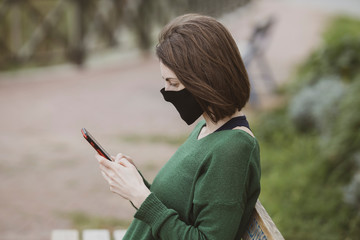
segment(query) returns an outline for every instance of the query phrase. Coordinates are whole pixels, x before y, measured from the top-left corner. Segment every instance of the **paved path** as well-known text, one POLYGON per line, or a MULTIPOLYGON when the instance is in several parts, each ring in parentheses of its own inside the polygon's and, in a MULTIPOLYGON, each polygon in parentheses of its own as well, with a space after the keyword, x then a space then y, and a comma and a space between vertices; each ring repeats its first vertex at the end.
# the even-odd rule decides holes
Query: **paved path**
MULTIPOLYGON (((171 105, 163 101, 159 91, 163 84, 160 76, 158 63, 154 56, 145 59, 114 54, 91 61, 88 68, 79 70, 67 65, 12 74, 0 74, 0 218, 0 240, 21 239, 48 239, 51 229, 71 227, 71 222, 62 214, 78 211, 91 215, 131 220, 134 211, 127 202, 108 192, 108 187, 100 176, 94 157, 94 153, 82 138, 79 130, 86 126, 112 154, 123 152, 133 156, 138 166, 148 178, 152 179, 158 170, 177 148, 163 142, 150 144, 137 136, 145 136, 155 138, 160 135, 183 136, 189 133, 192 127, 185 126, 171 105), (133 141, 128 141, 123 137, 133 135, 133 141)), ((270 15, 275 14, 277 21, 270 46, 266 56, 270 63, 278 83, 282 84, 289 78, 295 64, 305 57, 311 49, 320 42, 320 34, 327 18, 327 13, 304 5, 290 4, 286 1, 262 0, 231 14, 221 20, 230 30, 238 42, 246 41, 251 32, 251 26, 270 15)), ((255 82, 258 88, 263 89, 261 82, 255 82)), ((262 102, 271 102, 264 97, 262 102)), ((247 113, 253 113, 248 108, 247 113)))
POLYGON ((340 14, 349 15, 355 17, 360 18, 360 1, 356 0, 340 0, 342 1, 336 0, 281 0, 283 1, 291 3, 297 4, 300 6, 305 6, 308 8, 314 9, 333 14, 340 14))

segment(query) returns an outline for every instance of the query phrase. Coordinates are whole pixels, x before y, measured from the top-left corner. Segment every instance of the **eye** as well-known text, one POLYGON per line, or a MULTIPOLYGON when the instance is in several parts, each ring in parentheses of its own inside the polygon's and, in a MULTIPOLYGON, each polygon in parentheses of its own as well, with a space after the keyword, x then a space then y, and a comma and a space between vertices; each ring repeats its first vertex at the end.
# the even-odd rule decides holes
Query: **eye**
POLYGON ((178 87, 179 85, 179 83, 171 83, 171 81, 169 85, 172 87, 178 87))

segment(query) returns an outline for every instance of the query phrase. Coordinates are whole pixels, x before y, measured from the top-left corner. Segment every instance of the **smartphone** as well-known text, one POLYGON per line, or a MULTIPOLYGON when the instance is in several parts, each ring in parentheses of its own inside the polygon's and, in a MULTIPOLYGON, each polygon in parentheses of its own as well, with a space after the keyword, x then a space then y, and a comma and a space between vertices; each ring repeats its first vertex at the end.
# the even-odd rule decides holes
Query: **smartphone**
POLYGON ((82 128, 81 132, 84 137, 97 152, 102 156, 110 161, 112 161, 110 156, 103 148, 95 139, 85 128, 82 128))

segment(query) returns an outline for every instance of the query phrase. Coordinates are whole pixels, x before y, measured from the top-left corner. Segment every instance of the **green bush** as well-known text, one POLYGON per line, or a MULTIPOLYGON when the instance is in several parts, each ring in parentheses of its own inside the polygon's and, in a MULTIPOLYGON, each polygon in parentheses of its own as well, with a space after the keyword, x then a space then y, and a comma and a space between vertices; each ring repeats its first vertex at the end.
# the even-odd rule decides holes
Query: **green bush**
POLYGON ((306 85, 313 84, 320 80, 325 76, 339 76, 342 81, 349 82, 355 79, 356 76, 360 74, 360 25, 360 21, 355 19, 344 17, 337 17, 330 23, 330 27, 324 32, 324 44, 312 53, 308 58, 299 68, 297 72, 296 83, 291 86, 297 91, 306 85))
POLYGON ((356 38, 360 38, 360 20, 345 16, 336 16, 331 22, 330 20, 329 26, 324 33, 324 34, 323 38, 325 43, 329 44, 333 44, 337 42, 341 39, 348 36, 356 38))
POLYGON ((295 82, 284 91, 289 97, 286 105, 261 117, 254 129, 261 146, 262 172, 262 190, 260 198, 273 219, 286 239, 329 240, 334 239, 359 239, 360 233, 360 113, 360 53, 360 21, 347 18, 339 17, 334 20, 324 35, 324 45, 314 52, 300 67, 295 82))
POLYGON ((327 136, 335 124, 333 120, 337 117, 339 108, 339 103, 345 92, 346 86, 337 78, 322 78, 320 81, 313 85, 304 87, 293 97, 289 105, 289 114, 292 121, 294 123, 298 130, 305 131, 316 130, 323 135, 327 136))
POLYGON ((324 157, 319 146, 317 134, 313 132, 304 134, 297 132, 289 119, 286 111, 283 108, 274 112, 265 114, 259 124, 253 127, 261 146, 262 176, 261 184, 262 188, 260 199, 274 221, 286 239, 295 240, 326 240, 347 238, 356 240, 360 233, 355 223, 360 223, 359 217, 351 206, 344 204, 342 194, 343 185, 335 178, 328 178, 328 162, 324 157))
POLYGON ((331 134, 328 139, 322 141, 321 143, 324 154, 329 162, 329 166, 334 174, 336 173, 340 181, 347 183, 359 168, 356 168, 356 156, 360 154, 360 113, 359 109, 360 103, 360 98, 359 94, 360 90, 360 75, 350 86, 343 100, 341 101, 338 116, 334 121, 337 122, 332 129, 331 134))

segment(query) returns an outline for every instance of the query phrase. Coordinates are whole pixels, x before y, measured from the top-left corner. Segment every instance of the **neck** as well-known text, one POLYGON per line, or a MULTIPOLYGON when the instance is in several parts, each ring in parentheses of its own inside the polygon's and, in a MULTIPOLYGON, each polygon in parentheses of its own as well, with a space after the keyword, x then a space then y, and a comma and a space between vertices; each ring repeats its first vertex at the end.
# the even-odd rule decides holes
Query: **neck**
POLYGON ((236 111, 234 114, 228 117, 226 117, 222 119, 217 122, 216 123, 212 122, 211 118, 205 113, 204 112, 203 116, 206 122, 206 125, 203 130, 203 133, 205 136, 216 131, 219 128, 232 118, 239 116, 240 116, 244 115, 242 111, 236 111))

